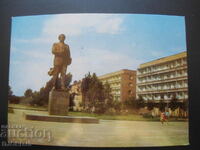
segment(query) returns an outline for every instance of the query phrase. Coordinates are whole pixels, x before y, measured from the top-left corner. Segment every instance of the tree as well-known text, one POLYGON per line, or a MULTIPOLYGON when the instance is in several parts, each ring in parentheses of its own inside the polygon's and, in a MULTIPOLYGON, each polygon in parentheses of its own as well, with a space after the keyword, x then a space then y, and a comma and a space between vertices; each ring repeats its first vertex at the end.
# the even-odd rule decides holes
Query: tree
POLYGON ((145 106, 145 103, 143 98, 140 94, 137 100, 136 98, 136 107, 137 109, 142 108, 145 106))
MULTIPOLYGON (((113 95, 111 93, 111 89, 109 84, 108 83, 107 81, 103 86, 102 88, 101 86, 101 94, 99 95, 100 97, 99 98, 103 103, 104 101, 105 107, 106 110, 105 111, 109 110, 108 109, 113 107, 113 95)), ((102 83, 101 84, 102 86, 102 83)))
POLYGON ((9 103, 15 104, 19 104, 21 99, 19 96, 12 95, 9 99, 9 103))
POLYGON ((31 97, 32 97, 33 93, 31 89, 27 89, 24 94, 24 95, 26 98, 31 97))
POLYGON ((154 106, 155 106, 153 101, 149 101, 148 99, 147 103, 147 107, 149 111, 153 110, 154 106))
POLYGON ((131 97, 129 98, 123 102, 123 106, 124 105, 126 109, 138 109, 139 105, 138 107, 139 103, 139 101, 134 98, 136 97, 131 97))
POLYGON ((69 109, 70 111, 73 110, 73 106, 75 106, 74 99, 77 94, 75 93, 71 93, 69 97, 69 109))
POLYGON ((30 102, 31 105, 38 105, 39 101, 39 92, 38 91, 34 91, 32 96, 32 100, 30 102))
POLYGON ((90 87, 91 77, 90 72, 86 75, 85 76, 82 81, 81 84, 81 91, 83 98, 82 96, 83 102, 83 107, 86 107, 87 103, 86 105, 87 101, 87 93, 90 87))
POLYGON ((113 105, 114 109, 118 112, 120 112, 120 111, 122 108, 122 102, 115 100, 114 102, 113 100, 113 105))
POLYGON ((160 100, 159 105, 159 109, 162 113, 165 109, 165 104, 163 100, 160 100))
MULTIPOLYGON (((25 92, 25 97, 29 97, 32 96, 32 101, 30 103, 31 105, 35 105, 44 106, 48 104, 49 98, 49 93, 53 87, 53 82, 52 78, 46 83, 45 87, 40 88, 40 91, 36 91, 33 93, 31 89, 27 89, 25 92)), ((69 74, 65 75, 65 87, 68 88, 71 82, 72 78, 72 77, 71 73, 67 73, 69 74)), ((56 86, 61 86, 60 79, 59 80, 56 86)))
POLYGON ((185 110, 183 111, 188 111, 188 105, 189 107, 188 103, 188 99, 187 99, 185 100, 184 100, 181 106, 181 109, 185 110))
POLYGON ((178 100, 174 94, 169 104, 169 108, 170 107, 172 111, 176 110, 179 106, 178 100))
POLYGON ((103 113, 110 107, 108 106, 112 106, 112 100, 111 89, 108 83, 107 82, 104 86, 102 83, 97 77, 95 73, 94 72, 91 76, 90 71, 86 76, 85 74, 85 78, 83 78, 81 85, 81 90, 83 98, 83 104, 84 108, 88 108, 90 109, 95 108, 95 112, 98 113, 103 113))
POLYGON ((9 97, 13 96, 13 92, 10 85, 9 87, 8 85, 8 97, 9 97))
POLYGON ((8 86, 8 99, 9 103, 16 104, 20 103, 21 98, 18 96, 13 95, 13 92, 11 86, 8 86))

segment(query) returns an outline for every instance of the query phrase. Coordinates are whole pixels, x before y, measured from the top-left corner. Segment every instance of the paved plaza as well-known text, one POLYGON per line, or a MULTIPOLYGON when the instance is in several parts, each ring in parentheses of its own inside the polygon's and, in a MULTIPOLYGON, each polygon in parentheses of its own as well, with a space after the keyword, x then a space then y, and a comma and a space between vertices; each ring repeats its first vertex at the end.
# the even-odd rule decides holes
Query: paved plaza
POLYGON ((146 146, 163 146, 184 145, 188 145, 188 122, 170 122, 167 124, 162 125, 160 122, 142 121, 133 121, 111 120, 100 120, 99 124, 70 123, 35 121, 25 120, 23 114, 24 112, 28 113, 39 114, 45 114, 48 112, 42 111, 26 110, 14 109, 14 113, 9 113, 8 116, 10 126, 20 125, 27 128, 33 128, 36 130, 44 130, 50 132, 45 137, 35 138, 31 138, 27 137, 26 139, 23 137, 15 139, 16 140, 27 140, 31 143, 29 144, 48 145, 67 146, 106 147, 123 147, 146 146))

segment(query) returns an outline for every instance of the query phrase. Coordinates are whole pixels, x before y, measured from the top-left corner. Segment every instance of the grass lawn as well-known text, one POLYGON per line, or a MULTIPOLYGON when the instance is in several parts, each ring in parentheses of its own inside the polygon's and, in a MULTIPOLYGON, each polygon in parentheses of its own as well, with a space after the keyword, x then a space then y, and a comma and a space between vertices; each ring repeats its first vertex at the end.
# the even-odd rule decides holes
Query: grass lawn
POLYGON ((108 120, 122 120, 137 121, 159 121, 159 118, 158 117, 154 118, 144 118, 143 116, 135 114, 120 115, 116 115, 100 114, 89 113, 81 112, 69 112, 68 114, 71 116, 84 116, 95 117, 99 119, 108 120))
POLYGON ((32 106, 20 104, 10 104, 9 103, 8 108, 19 109, 32 110, 45 111, 47 111, 47 107, 37 106, 32 106))
MULTIPOLYGON (((145 118, 141 115, 135 114, 120 114, 116 115, 102 114, 89 113, 83 112, 74 112, 70 111, 68 114, 68 115, 73 116, 82 116, 95 117, 99 119, 108 120, 121 120, 138 121, 160 121, 160 119, 159 117, 149 118, 145 118)), ((32 110, 43 111, 47 111, 47 107, 35 106, 31 106, 20 104, 9 104, 9 110, 12 109, 17 109, 32 110)), ((186 119, 180 119, 174 118, 170 118, 169 121, 186 121, 186 119)))
MULTIPOLYGON (((137 121, 160 121, 160 118, 159 117, 149 118, 145 118, 141 115, 135 114, 117 115, 101 114, 90 113, 82 112, 69 112, 68 114, 71 116, 82 116, 95 117, 99 119, 108 120, 122 120, 137 121)), ((169 121, 187 121, 187 119, 175 118, 170 118, 169 121)))

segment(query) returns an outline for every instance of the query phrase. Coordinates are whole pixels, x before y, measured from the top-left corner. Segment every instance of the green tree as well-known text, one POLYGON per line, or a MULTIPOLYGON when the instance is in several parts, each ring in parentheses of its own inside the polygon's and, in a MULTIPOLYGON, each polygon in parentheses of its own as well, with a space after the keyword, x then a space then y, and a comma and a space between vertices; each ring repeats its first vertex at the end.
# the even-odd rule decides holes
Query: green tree
POLYGON ((113 107, 113 95, 111 93, 111 89, 109 84, 108 83, 107 81, 103 86, 104 89, 103 90, 104 97, 102 98, 105 98, 106 104, 106 106, 109 110, 109 108, 113 107))
POLYGON ((164 100, 160 100, 159 105, 159 109, 162 113, 165 109, 166 103, 165 105, 164 100))
POLYGON ((11 86, 8 86, 8 102, 13 104, 17 104, 20 103, 21 97, 13 95, 13 92, 11 86))
POLYGON ((145 103, 143 98, 140 94, 137 100, 136 98, 136 107, 137 109, 145 107, 145 103))
POLYGON ((188 116, 188 110, 189 106, 188 99, 186 99, 180 104, 180 108, 185 112, 186 112, 186 116, 188 116))
POLYGON ((117 112, 119 113, 121 111, 122 107, 122 102, 116 100, 114 101, 113 102, 113 107, 116 111, 117 112))
MULTIPOLYGON (((52 79, 50 80, 46 83, 45 87, 40 88, 40 91, 36 91, 33 93, 31 89, 28 89, 26 90, 24 95, 26 96, 24 97, 30 97, 30 96, 32 97, 32 101, 29 103, 32 105, 46 106, 48 104, 49 98, 49 93, 53 87, 54 85, 53 86, 53 81, 52 79)), ((72 77, 71 73, 67 73, 69 74, 65 75, 65 80, 64 80, 66 88, 68 88, 71 82, 72 78, 72 77)), ((57 84, 60 84, 60 78, 58 82, 57 84)), ((59 86, 61 85, 56 85, 59 86)))
POLYGON ((131 97, 129 98, 123 102, 124 107, 127 109, 138 109, 139 105, 138 107, 138 101, 134 98, 136 97, 131 97))
POLYGON ((149 111, 153 110, 154 106, 155 106, 153 101, 149 101, 148 99, 147 103, 147 107, 149 111))
POLYGON ((81 87, 81 91, 83 96, 83 106, 90 109, 95 108, 95 112, 98 113, 103 113, 110 107, 108 106, 112 106, 112 99, 111 90, 109 84, 106 83, 104 86, 102 83, 97 77, 95 73, 92 74, 92 76, 89 72, 82 81, 81 87))
POLYGON ((39 101, 39 92, 38 91, 34 91, 32 96, 32 100, 30 102, 31 105, 38 105, 39 101))
POLYGON ((184 100, 180 106, 181 106, 181 109, 185 110, 183 111, 188 111, 188 107, 189 107, 188 103, 188 99, 184 100))
POLYGON ((174 94, 169 104, 169 106, 173 112, 175 110, 179 107, 179 103, 178 100, 174 94))
POLYGON ((24 96, 28 98, 28 97, 32 97, 33 93, 31 89, 27 89, 24 94, 24 96))
POLYGON ((82 81, 81 84, 81 90, 83 103, 83 107, 86 107, 87 103, 88 103, 87 96, 88 91, 90 87, 91 77, 90 72, 86 75, 85 76, 82 81))
POLYGON ((8 97, 9 97, 13 96, 13 92, 10 85, 9 87, 8 85, 8 97))

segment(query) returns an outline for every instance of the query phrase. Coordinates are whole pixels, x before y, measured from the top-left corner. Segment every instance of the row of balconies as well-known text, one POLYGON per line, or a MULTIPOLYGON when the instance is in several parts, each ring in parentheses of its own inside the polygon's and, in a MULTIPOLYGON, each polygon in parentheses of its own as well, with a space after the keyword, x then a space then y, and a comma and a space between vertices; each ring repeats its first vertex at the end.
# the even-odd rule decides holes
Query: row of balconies
POLYGON ((153 75, 145 77, 138 77, 137 83, 142 83, 156 81, 171 79, 181 77, 187 76, 187 70, 181 70, 183 71, 178 71, 166 74, 160 75, 153 75))
POLYGON ((188 83, 187 80, 175 80, 177 81, 162 83, 164 82, 157 84, 156 83, 145 85, 147 84, 141 85, 136 86, 138 87, 138 90, 147 90, 151 89, 156 90, 166 89, 175 88, 183 88, 188 87, 188 83))
POLYGON ((158 94, 161 93, 159 94, 167 93, 180 92, 184 91, 188 91, 188 88, 175 88, 177 89, 173 88, 175 89, 168 89, 162 90, 158 90, 144 91, 138 91, 137 89, 137 94, 158 94))
MULTIPOLYGON (((163 96, 156 94, 158 95, 154 95, 150 94, 148 95, 141 95, 144 100, 164 100, 162 99, 167 100, 171 100, 173 98, 174 94, 167 94, 161 95, 163 96)), ((188 99, 188 95, 187 92, 178 92, 180 93, 175 93, 176 98, 179 99, 188 99)))
POLYGON ((185 77, 180 77, 169 79, 162 80, 152 81, 141 83, 137 83, 137 86, 150 85, 155 84, 153 85, 158 84, 160 85, 161 84, 173 83, 182 81, 186 81, 187 84, 187 76, 183 76, 185 77))
POLYGON ((137 73, 137 77, 144 77, 154 75, 162 74, 166 74, 172 72, 183 70, 187 70, 187 66, 185 65, 183 66, 182 66, 175 68, 167 69, 154 72, 150 73, 141 74, 137 73))
POLYGON ((112 77, 105 79, 99 79, 103 82, 109 82, 120 81, 121 80, 121 76, 117 77, 112 77))
POLYGON ((141 88, 142 87, 138 87, 138 91, 140 92, 141 91, 146 91, 161 90, 175 89, 178 88, 187 88, 188 86, 188 85, 186 82, 185 84, 181 85, 183 84, 172 85, 168 86, 167 85, 163 86, 157 86, 159 87, 153 86, 144 86, 141 88))
POLYGON ((109 87, 113 90, 118 90, 122 88, 119 86, 111 86, 109 87))
MULTIPOLYGON (((153 98, 143 97, 144 100, 172 100, 170 99, 172 98, 168 98, 164 97, 163 99, 161 98, 153 98)), ((180 99, 187 99, 187 97, 177 97, 178 101, 180 99)))
POLYGON ((160 65, 152 66, 141 69, 138 70, 138 74, 143 74, 150 73, 162 70, 170 69, 175 68, 181 66, 183 66, 187 64, 186 58, 182 58, 184 59, 181 59, 171 62, 160 65))

